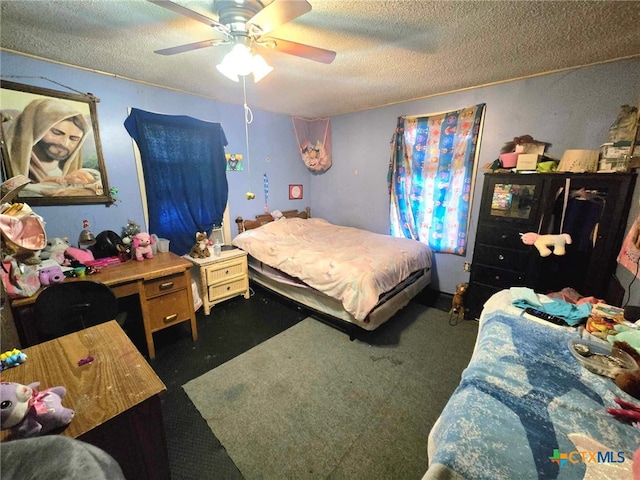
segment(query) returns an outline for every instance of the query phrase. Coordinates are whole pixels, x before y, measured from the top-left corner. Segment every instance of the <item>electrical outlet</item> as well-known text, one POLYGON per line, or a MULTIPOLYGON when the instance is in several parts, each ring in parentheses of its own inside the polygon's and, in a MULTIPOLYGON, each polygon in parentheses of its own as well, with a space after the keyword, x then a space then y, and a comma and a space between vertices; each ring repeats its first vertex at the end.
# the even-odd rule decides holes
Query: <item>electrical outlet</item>
POLYGON ((463 266, 463 270, 466 272, 470 272, 471 270, 471 263, 467 262, 464 262, 463 266))

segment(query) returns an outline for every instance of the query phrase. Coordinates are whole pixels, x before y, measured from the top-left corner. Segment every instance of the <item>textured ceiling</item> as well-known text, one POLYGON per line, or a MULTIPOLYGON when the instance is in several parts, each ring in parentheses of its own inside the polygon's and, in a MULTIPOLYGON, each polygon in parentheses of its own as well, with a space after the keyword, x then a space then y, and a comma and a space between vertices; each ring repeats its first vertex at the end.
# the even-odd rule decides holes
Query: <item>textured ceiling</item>
MULTIPOLYGON (((348 0, 309 0, 313 10, 271 32, 277 37, 336 51, 336 60, 328 65, 262 48, 260 52, 275 70, 256 85, 248 78, 246 85, 247 103, 254 108, 311 118, 325 117, 568 68, 640 55, 640 1, 472 1, 348 0)), ((243 86, 221 76, 215 68, 230 47, 216 46, 170 56, 155 55, 154 50, 215 38, 210 27, 143 0, 4 0, 0 2, 0 47, 8 50, 201 95, 231 103, 243 104, 243 86)), ((182 5, 212 17, 213 0, 197 1, 176 0, 182 5)))

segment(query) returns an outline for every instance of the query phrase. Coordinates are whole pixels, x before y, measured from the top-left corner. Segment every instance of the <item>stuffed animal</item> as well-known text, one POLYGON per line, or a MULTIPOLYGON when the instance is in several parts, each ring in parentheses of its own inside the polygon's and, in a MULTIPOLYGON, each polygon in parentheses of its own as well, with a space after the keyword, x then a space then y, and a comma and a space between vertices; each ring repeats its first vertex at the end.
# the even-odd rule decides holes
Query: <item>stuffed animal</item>
POLYGON ((38 392, 39 381, 27 385, 11 382, 1 382, 0 387, 0 426, 1 430, 10 429, 16 437, 21 438, 45 434, 54 429, 68 425, 74 416, 74 411, 62 406, 62 399, 66 393, 66 389, 61 386, 46 389, 38 392))
POLYGON ((27 355, 15 348, 14 349, 6 352, 0 355, 0 372, 8 368, 15 367, 25 362, 27 358, 27 355))
POLYGON ((153 254, 151 245, 154 245, 154 240, 148 233, 144 232, 140 232, 135 235, 133 239, 133 249, 136 260, 143 261, 145 257, 149 259, 153 258, 153 254))
POLYGON ((68 237, 55 237, 47 241, 47 244, 40 254, 40 258, 45 259, 52 259, 56 261, 59 265, 63 265, 65 263, 65 259, 64 252, 70 247, 70 243, 68 237))
POLYGON ((192 258, 205 258, 210 257, 211 253, 208 247, 209 242, 207 237, 206 232, 196 232, 195 240, 196 241, 189 254, 192 258))
POLYGON ((465 311, 464 304, 464 296, 468 288, 469 284, 467 283, 461 283, 456 286, 456 290, 452 300, 452 305, 450 313, 455 314, 460 316, 464 316, 465 311))
POLYGON ((566 252, 565 245, 573 243, 570 234, 548 235, 539 235, 533 232, 529 232, 521 235, 521 239, 524 244, 529 245, 534 245, 539 250, 541 257, 547 257, 552 253, 556 255, 565 255, 566 252), (548 247, 553 246, 553 251, 548 247))

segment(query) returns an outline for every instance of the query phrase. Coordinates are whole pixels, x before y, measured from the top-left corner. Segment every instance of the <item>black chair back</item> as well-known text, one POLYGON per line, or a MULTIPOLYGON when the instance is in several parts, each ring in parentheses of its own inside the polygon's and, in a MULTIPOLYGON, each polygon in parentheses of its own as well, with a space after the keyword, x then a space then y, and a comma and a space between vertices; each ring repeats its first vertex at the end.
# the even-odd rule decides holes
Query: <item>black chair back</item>
POLYGON ((115 319, 118 313, 118 303, 114 293, 109 287, 102 283, 88 280, 65 282, 48 286, 37 297, 34 308, 36 328, 39 339, 43 341, 59 337, 107 321, 115 319))

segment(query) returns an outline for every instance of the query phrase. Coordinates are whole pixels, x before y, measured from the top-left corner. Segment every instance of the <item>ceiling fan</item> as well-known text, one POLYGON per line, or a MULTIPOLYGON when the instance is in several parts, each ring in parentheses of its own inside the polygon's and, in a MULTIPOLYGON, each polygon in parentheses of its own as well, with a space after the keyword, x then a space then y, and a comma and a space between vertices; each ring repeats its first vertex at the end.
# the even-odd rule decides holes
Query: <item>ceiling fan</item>
POLYGON ((310 11, 312 7, 306 0, 275 0, 265 6, 262 0, 215 0, 214 9, 218 16, 218 21, 169 0, 147 0, 150 2, 210 26, 216 34, 216 38, 174 47, 154 51, 162 55, 171 55, 207 47, 225 44, 243 44, 249 48, 254 46, 271 48, 279 52, 304 58, 314 61, 329 64, 335 59, 336 52, 287 40, 265 36, 270 32, 282 24, 287 23, 310 11))

